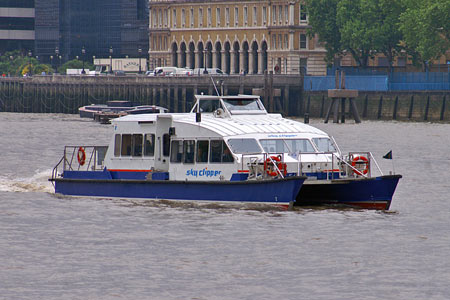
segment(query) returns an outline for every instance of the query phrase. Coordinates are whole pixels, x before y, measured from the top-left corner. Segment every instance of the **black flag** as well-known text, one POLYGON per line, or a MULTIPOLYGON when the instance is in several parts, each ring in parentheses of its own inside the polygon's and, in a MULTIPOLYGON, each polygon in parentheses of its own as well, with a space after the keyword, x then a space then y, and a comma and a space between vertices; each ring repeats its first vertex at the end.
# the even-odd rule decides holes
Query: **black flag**
POLYGON ((385 159, 392 159, 392 150, 390 151, 382 157, 385 159))

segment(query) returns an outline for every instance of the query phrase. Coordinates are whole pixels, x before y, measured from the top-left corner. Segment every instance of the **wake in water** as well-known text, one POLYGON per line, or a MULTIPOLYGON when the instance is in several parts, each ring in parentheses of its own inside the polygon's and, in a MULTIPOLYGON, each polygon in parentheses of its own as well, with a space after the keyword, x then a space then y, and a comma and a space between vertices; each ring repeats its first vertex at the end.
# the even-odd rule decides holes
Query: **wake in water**
POLYGON ((50 170, 38 171, 32 177, 24 178, 13 178, 10 176, 0 176, 0 191, 7 192, 47 192, 45 193, 53 192, 53 188, 52 184, 48 180, 51 176, 52 169, 48 169, 50 170))

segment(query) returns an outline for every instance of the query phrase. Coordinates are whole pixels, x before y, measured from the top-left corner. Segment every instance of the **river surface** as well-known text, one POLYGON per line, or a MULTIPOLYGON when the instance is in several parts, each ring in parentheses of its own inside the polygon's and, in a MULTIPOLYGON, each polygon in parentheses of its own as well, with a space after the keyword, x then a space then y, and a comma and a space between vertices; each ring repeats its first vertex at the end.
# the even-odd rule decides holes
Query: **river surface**
POLYGON ((254 209, 242 206, 175 204, 171 202, 60 196, 53 193, 51 184, 47 181, 52 169, 62 156, 64 145, 107 145, 112 127, 81 119, 77 115, 0 113, 0 299, 278 299, 409 299, 450 299, 450 125, 444 124, 365 121, 361 124, 325 124, 320 120, 312 120, 311 124, 333 135, 344 153, 352 150, 371 151, 387 174, 391 170, 402 175, 389 212, 325 208, 297 208, 293 211, 280 211, 267 208, 254 209), (389 150, 393 150, 394 161, 381 159, 389 150))

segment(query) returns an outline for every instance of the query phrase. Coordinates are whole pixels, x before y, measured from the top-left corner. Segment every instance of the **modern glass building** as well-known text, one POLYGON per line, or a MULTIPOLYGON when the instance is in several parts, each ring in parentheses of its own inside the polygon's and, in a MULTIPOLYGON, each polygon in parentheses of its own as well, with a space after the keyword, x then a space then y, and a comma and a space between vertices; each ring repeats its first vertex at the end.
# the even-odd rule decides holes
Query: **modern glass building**
POLYGON ((62 62, 76 58, 92 61, 92 57, 109 57, 111 50, 113 57, 138 57, 139 53, 138 48, 144 54, 148 52, 148 2, 144 0, 79 0, 75 1, 65 0, 34 0, 36 13, 35 28, 36 32, 35 53, 44 61, 49 62, 50 58, 57 59, 61 56, 62 62), (83 47, 86 53, 82 52, 83 47))
POLYGON ((1 54, 7 51, 18 50, 26 51, 34 49, 35 31, 35 17, 34 0, 0 0, 0 54, 1 54))

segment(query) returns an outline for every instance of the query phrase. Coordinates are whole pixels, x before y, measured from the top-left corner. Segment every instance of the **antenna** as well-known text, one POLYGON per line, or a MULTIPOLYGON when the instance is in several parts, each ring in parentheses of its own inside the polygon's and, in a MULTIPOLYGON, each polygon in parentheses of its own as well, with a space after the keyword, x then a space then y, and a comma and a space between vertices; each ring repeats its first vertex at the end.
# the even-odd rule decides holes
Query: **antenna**
POLYGON ((218 91, 217 87, 214 81, 214 80, 211 75, 209 75, 215 89, 217 96, 221 96, 218 91))

